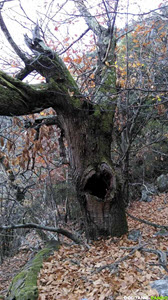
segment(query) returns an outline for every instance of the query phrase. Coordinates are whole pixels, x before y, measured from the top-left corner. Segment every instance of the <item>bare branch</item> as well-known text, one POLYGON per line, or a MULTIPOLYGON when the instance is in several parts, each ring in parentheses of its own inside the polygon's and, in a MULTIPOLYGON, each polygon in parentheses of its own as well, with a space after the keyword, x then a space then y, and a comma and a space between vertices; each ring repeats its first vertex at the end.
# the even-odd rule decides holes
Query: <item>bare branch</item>
POLYGON ((72 240, 77 244, 80 244, 81 242, 78 237, 73 234, 70 232, 66 230, 61 228, 57 228, 45 226, 37 224, 32 223, 29 223, 25 224, 20 224, 14 225, 2 226, 1 225, 0 230, 17 229, 22 228, 31 228, 40 229, 46 231, 56 232, 65 236, 72 240))
POLYGON ((26 65, 26 67, 22 69, 21 68, 21 72, 20 70, 16 75, 15 78, 22 81, 23 79, 27 77, 30 73, 34 71, 34 67, 30 64, 28 65, 26 65))
POLYGON ((9 43, 12 47, 18 56, 26 63, 30 62, 29 61, 29 59, 27 57, 20 49, 14 41, 9 32, 3 19, 1 11, 0 12, 0 27, 9 43))
POLYGON ((71 48, 73 45, 81 39, 82 39, 85 34, 91 29, 89 28, 88 28, 74 41, 64 50, 59 54, 61 55, 71 48))
POLYGON ((25 128, 34 128, 36 131, 36 135, 34 140, 38 140, 39 139, 39 135, 41 126, 46 125, 46 126, 50 126, 55 125, 62 129, 62 127, 59 120, 57 116, 45 116, 47 117, 42 117, 36 118, 34 122, 33 123, 29 120, 26 120, 25 123, 25 128))

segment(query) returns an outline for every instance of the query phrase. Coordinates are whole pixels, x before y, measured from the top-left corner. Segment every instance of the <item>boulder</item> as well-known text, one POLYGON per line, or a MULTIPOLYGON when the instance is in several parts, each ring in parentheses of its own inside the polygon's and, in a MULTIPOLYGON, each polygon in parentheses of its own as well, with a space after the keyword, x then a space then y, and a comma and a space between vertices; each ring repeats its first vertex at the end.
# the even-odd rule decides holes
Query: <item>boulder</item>
MULTIPOLYGON (((159 296, 166 297, 164 296, 168 296, 168 279, 162 279, 154 281, 151 285, 152 289, 156 289, 159 294, 159 296)), ((159 297, 158 298, 159 300, 159 297)))
POLYGON ((156 181, 157 189, 158 187, 159 192, 164 192, 168 191, 168 174, 163 174, 159 176, 156 181))

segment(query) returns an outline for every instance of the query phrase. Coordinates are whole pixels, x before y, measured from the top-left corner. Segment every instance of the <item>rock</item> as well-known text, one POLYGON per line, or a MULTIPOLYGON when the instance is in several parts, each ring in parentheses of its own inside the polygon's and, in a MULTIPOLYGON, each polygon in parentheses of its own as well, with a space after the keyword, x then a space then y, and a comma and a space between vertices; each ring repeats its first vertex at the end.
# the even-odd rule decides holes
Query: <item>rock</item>
POLYGON ((138 241, 141 235, 141 233, 139 229, 135 230, 136 229, 132 230, 129 232, 128 239, 132 240, 136 242, 138 241))
POLYGON ((140 201, 149 202, 153 201, 152 200, 152 198, 153 197, 149 196, 149 192, 145 190, 142 190, 141 198, 140 201))
POLYGON ((157 280, 152 283, 151 285, 152 289, 156 289, 158 291, 159 295, 160 296, 164 296, 162 297, 167 296, 168 296, 168 279, 160 279, 162 280, 157 280))
POLYGON ((140 201, 149 202, 151 202, 152 201, 152 197, 155 193, 156 195, 158 191, 154 184, 151 184, 147 183, 143 185, 142 188, 141 197, 140 201))
POLYGON ((156 186, 157 184, 158 189, 160 192, 164 192, 168 191, 168 174, 165 175, 163 174, 159 176, 156 181, 156 186))

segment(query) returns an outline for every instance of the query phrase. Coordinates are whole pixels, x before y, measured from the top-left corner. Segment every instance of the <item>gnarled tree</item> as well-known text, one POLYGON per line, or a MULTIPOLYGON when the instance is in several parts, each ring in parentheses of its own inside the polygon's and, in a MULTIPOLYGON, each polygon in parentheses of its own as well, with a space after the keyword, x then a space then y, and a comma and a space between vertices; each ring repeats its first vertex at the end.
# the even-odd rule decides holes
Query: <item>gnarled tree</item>
POLYGON ((80 89, 65 65, 58 55, 54 52, 46 45, 41 37, 38 23, 35 27, 32 38, 25 36, 25 41, 27 45, 33 52, 32 58, 21 51, 11 36, 0 13, 0 25, 9 42, 19 57, 23 60, 25 67, 15 78, 9 76, 1 71, 0 74, 0 115, 12 116, 25 115, 39 112, 46 108, 52 107, 56 111, 57 117, 55 121, 57 125, 62 131, 68 143, 69 153, 69 159, 77 194, 85 220, 86 230, 86 235, 90 238, 95 239, 101 236, 120 236, 127 232, 127 225, 124 206, 124 195, 122 192, 123 181, 121 172, 112 164, 111 155, 111 146, 114 136, 114 132, 113 128, 117 94, 116 85, 115 62, 115 50, 116 46, 115 29, 115 25, 116 13, 119 1, 116 0, 112 18, 107 27, 100 25, 95 17, 91 15, 83 1, 74 1, 80 13, 84 18, 89 30, 92 30, 95 37, 98 53, 97 65, 95 71, 95 86, 91 101, 79 91, 80 89), (45 78, 46 82, 41 89, 22 82, 23 79, 34 70, 45 78))

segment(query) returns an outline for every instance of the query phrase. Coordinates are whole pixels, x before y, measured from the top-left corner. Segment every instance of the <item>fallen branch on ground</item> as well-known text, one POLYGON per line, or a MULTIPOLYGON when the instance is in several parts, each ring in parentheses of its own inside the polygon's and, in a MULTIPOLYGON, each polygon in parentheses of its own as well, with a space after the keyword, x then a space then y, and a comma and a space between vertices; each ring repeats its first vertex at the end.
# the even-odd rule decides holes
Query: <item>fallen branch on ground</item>
POLYGON ((21 224, 5 226, 0 226, 0 231, 3 230, 13 229, 26 228, 34 228, 43 230, 47 231, 56 232, 65 236, 74 241, 75 243, 80 244, 81 242, 75 235, 70 232, 66 230, 61 228, 57 228, 45 226, 40 225, 33 223, 28 223, 26 224, 21 224))
POLYGON ((162 266, 168 273, 167 262, 167 256, 166 252, 164 252, 160 250, 151 249, 145 248, 143 247, 147 244, 146 243, 144 244, 139 244, 138 246, 132 247, 121 247, 121 249, 130 250, 131 250, 131 252, 118 260, 111 264, 108 264, 98 268, 96 270, 92 271, 92 273, 96 273, 100 272, 105 269, 109 269, 110 272, 115 273, 118 271, 118 265, 122 262, 129 258, 131 256, 137 251, 141 251, 146 252, 153 253, 157 255, 159 260, 159 263, 154 265, 162 266))
MULTIPOLYGON (((152 249, 148 248, 145 248, 141 247, 143 248, 137 250, 150 253, 153 253, 157 255, 158 257, 159 262, 158 264, 154 264, 152 265, 162 266, 168 273, 167 262, 167 256, 168 254, 166 252, 159 250, 152 249)), ((133 247, 121 247, 121 249, 129 250, 133 250, 135 248, 133 247)))
POLYGON ((166 272, 168 272, 167 263, 167 254, 164 252, 160 250, 151 249, 143 248, 140 250, 142 251, 156 254, 158 257, 159 263, 155 265, 157 265, 162 266, 166 272))
POLYGON ((145 244, 141 244, 137 246, 132 248, 131 252, 118 260, 111 264, 103 265, 105 266, 100 267, 93 271, 93 273, 97 273, 100 272, 105 269, 108 268, 110 272, 115 272, 115 271, 120 263, 124 261, 134 254, 137 250, 141 250, 146 244, 145 242, 145 244))
POLYGON ((127 212, 126 213, 127 215, 133 219, 142 223, 144 223, 150 226, 152 226, 156 228, 162 228, 168 230, 168 226, 164 225, 161 225, 150 222, 136 217, 134 216, 133 216, 127 212))

